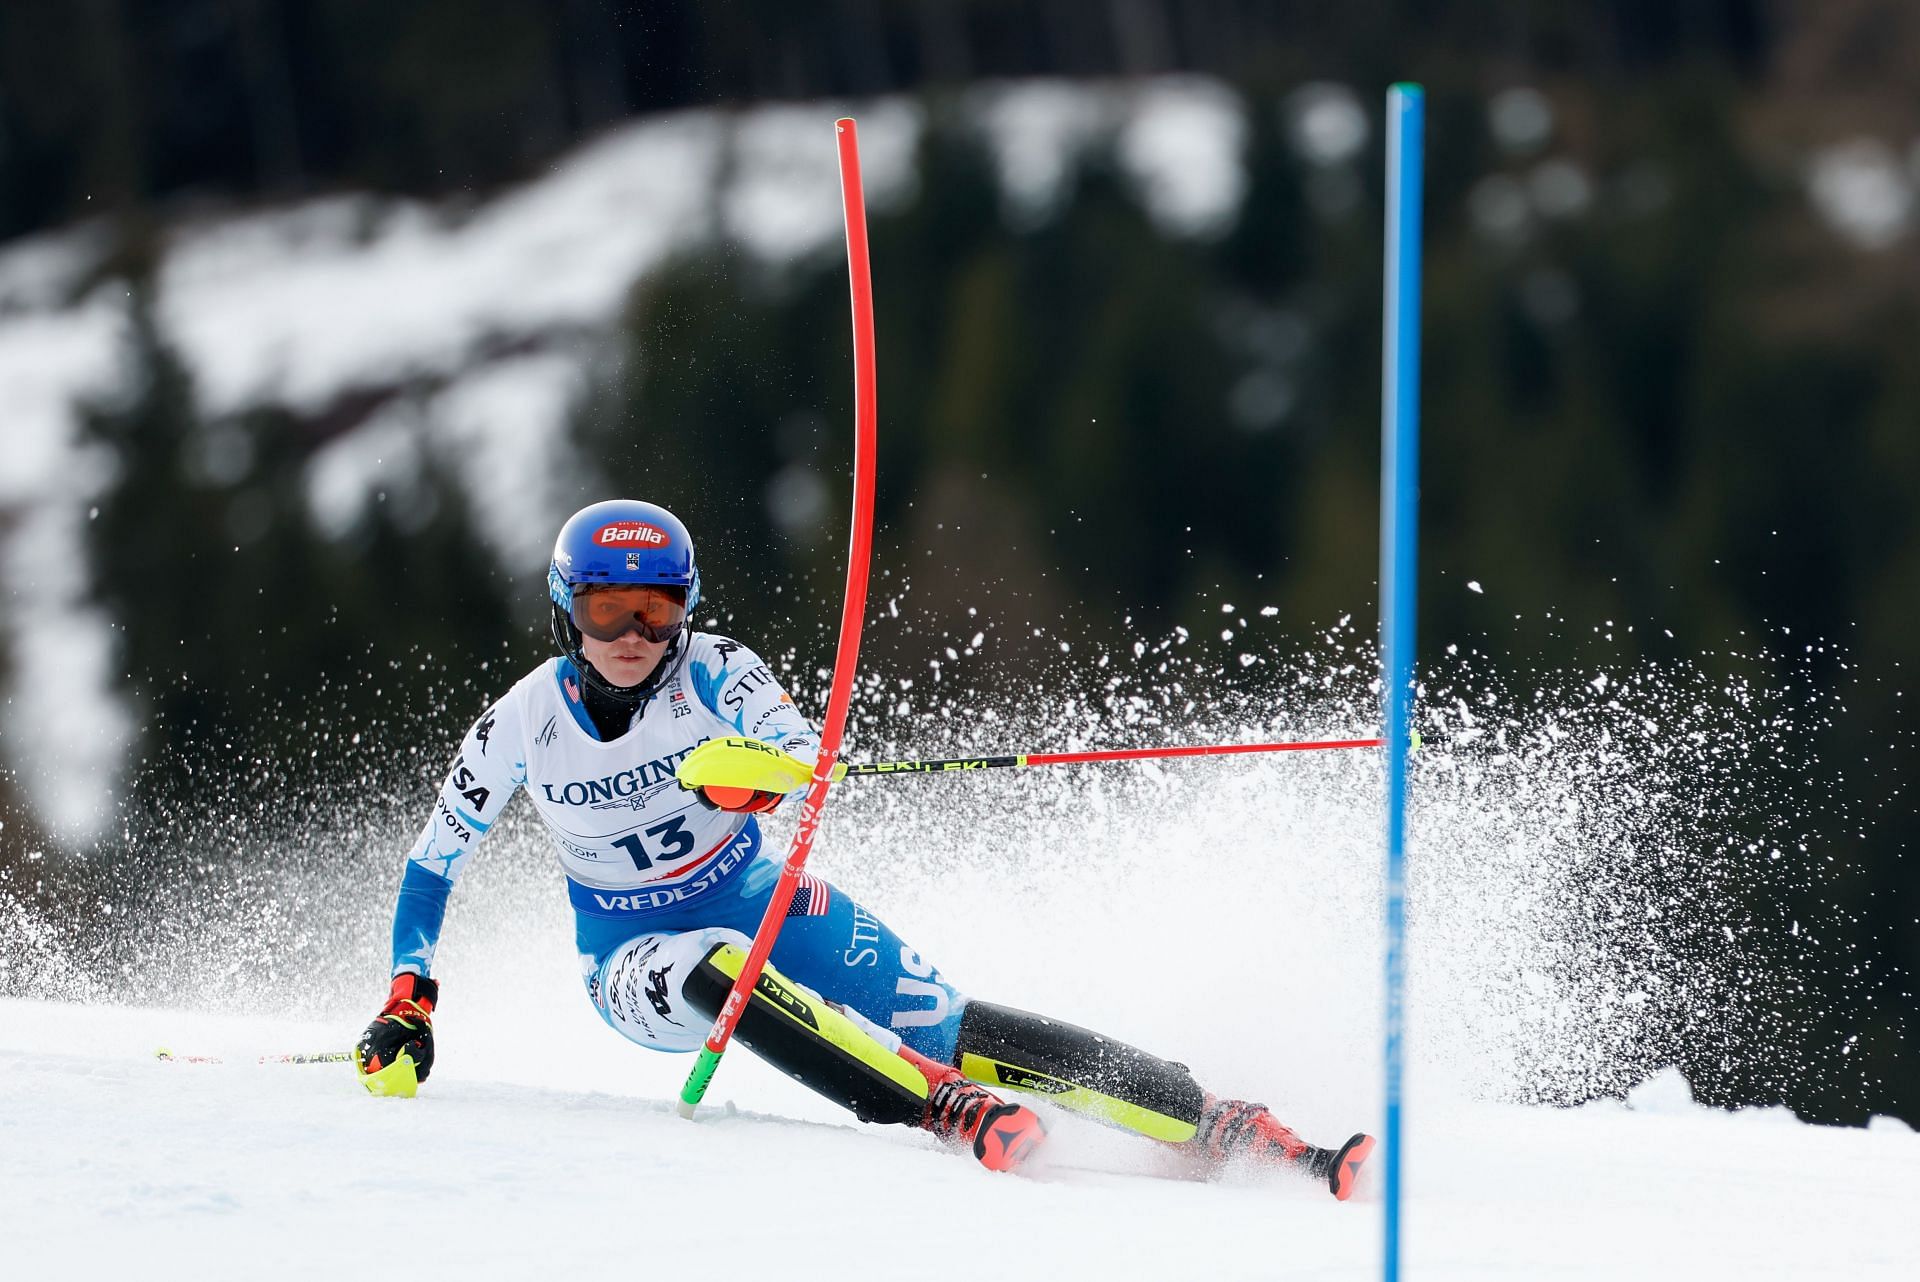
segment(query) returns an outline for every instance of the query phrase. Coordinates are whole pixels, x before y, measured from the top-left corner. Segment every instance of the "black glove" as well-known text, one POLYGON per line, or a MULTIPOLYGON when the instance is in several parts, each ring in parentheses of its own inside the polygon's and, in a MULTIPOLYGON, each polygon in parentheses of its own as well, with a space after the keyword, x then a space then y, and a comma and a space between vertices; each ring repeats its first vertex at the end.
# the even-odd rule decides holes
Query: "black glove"
POLYGON ((416 1084, 429 1076, 434 1054, 431 1016, 437 1000, 437 981, 409 972, 394 975, 388 1002, 362 1035, 355 1052, 356 1062, 362 1081, 373 1094, 411 1096, 416 1084))

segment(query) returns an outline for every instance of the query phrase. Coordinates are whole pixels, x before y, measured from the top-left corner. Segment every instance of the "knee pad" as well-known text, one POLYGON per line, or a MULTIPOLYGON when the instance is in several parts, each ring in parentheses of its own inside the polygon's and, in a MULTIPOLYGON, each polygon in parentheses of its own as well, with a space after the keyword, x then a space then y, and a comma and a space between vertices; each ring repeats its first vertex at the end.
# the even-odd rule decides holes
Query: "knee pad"
POLYGON ((704 1040, 714 1013, 700 1010, 686 992, 688 981, 707 954, 718 948, 747 942, 739 932, 720 927, 683 932, 641 935, 616 948, 589 978, 589 994, 605 1020, 626 1038, 651 1049, 674 1052, 694 1051, 704 1040))

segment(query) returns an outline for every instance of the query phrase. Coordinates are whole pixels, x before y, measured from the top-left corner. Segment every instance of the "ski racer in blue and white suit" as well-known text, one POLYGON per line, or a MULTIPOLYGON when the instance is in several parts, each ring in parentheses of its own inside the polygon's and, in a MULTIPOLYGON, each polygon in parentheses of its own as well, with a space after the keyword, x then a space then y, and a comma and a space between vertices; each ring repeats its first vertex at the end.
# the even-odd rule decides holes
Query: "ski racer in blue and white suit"
MULTIPOLYGON (((584 508, 561 529, 549 575, 554 637, 561 653, 520 680, 470 728, 405 865, 393 924, 390 997, 355 1051, 362 1078, 375 1094, 411 1095, 432 1067, 433 957, 451 890, 516 791, 524 789, 548 831, 574 908, 576 947, 588 994, 603 1019, 631 1041, 662 1051, 697 1049, 763 915, 781 868, 754 819, 804 789, 820 748, 817 733, 762 659, 738 641, 690 629, 700 590, 691 537, 674 514, 653 504, 618 499, 584 508), (779 760, 788 788, 726 788, 689 783, 694 753, 779 760)), ((966 997, 883 921, 833 884, 803 876, 761 981, 739 1022, 738 1040, 865 1119, 916 1125, 968 1147, 991 1170, 1016 1169, 1044 1138, 1037 1116, 979 1084, 1037 1095, 1219 1162, 1244 1153, 1311 1171, 1344 1198, 1371 1142, 1358 1135, 1338 1152, 1308 1146, 1261 1106, 1214 1098, 1183 1067, 1066 1023, 966 997)))
MULTIPOLYGON (((602 740, 584 707, 587 688, 572 660, 553 658, 525 677, 479 719, 462 743, 432 814, 408 856, 393 933, 393 969, 428 974, 450 891, 514 793, 523 787, 550 834, 574 911, 576 944, 588 990, 604 1018, 634 1041, 662 1050, 695 1050, 708 1028, 705 1020, 672 1020, 629 990, 639 971, 619 965, 630 940, 691 932, 707 939, 753 935, 780 870, 779 856, 764 850, 755 816, 714 809, 676 783, 675 768, 696 747, 714 737, 748 735, 811 764, 818 753, 818 735, 758 655, 728 638, 691 632, 680 664, 637 709, 625 734, 602 740)), ((785 975, 868 1015, 942 1063, 952 1057, 962 1002, 960 995, 874 915, 821 879, 804 881, 771 958, 785 975)))

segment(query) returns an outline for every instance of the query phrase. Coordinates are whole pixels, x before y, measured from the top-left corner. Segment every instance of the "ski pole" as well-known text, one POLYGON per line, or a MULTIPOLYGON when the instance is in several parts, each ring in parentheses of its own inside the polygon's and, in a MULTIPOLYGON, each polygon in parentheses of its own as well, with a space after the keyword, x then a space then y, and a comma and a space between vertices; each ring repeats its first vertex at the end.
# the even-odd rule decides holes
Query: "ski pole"
POLYGON ((872 530, 877 428, 874 314, 864 201, 855 121, 844 117, 836 123, 852 310, 855 401, 855 477, 853 514, 841 627, 818 759, 783 870, 776 883, 746 959, 683 1086, 677 1107, 681 1116, 692 1119, 766 964, 811 849, 831 783, 851 697, 867 593, 872 530))
MULTIPOLYGON (((256 1062, 261 1065, 283 1065, 352 1062, 354 1058, 353 1051, 336 1051, 302 1052, 260 1055, 256 1062)), ((155 1057, 161 1061, 186 1064, 221 1064, 225 1062, 221 1057, 204 1055, 177 1055, 167 1048, 163 1047, 155 1050, 155 1057)))
MULTIPOLYGON (((1177 746, 1131 749, 1109 749, 1074 752, 1030 753, 936 759, 834 764, 831 776, 834 782, 853 776, 938 773, 998 768, 1238 755, 1242 754, 1381 747, 1384 741, 1379 738, 1177 746)), ((731 736, 717 742, 754 750, 727 758, 701 763, 698 773, 690 777, 683 767, 682 786, 717 785, 733 788, 782 792, 792 787, 792 777, 781 767, 766 763, 767 746, 749 737, 731 736)), ((1415 732, 1409 736, 1411 749, 1418 749, 1423 741, 1415 732)))
POLYGON ((1129 761, 1295 751, 1371 748, 1383 746, 1384 740, 1377 738, 1214 745, 1177 746, 1137 749, 1119 749, 1056 753, 1033 753, 963 758, 836 764, 833 778, 910 773, 927 773, 1064 764, 1129 761))

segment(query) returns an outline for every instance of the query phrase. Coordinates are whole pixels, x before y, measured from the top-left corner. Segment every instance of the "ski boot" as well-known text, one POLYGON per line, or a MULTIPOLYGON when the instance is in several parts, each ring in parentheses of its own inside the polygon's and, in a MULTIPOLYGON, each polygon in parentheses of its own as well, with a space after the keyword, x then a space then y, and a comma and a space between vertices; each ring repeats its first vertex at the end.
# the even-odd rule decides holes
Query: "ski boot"
POLYGON ((1046 1137, 1040 1119, 1026 1106, 1006 1103, 990 1091, 964 1077, 957 1068, 934 1061, 903 1045, 898 1052, 926 1077, 929 1090, 922 1128, 950 1143, 967 1146, 982 1164, 993 1171, 1014 1171, 1024 1164, 1046 1137))
POLYGON ((1191 1143, 1199 1147, 1211 1169, 1217 1169, 1235 1160, 1249 1159, 1264 1165, 1280 1166, 1316 1179, 1324 1179, 1335 1198, 1344 1201, 1351 1197, 1360 1168, 1376 1144, 1371 1135, 1355 1134, 1336 1150, 1310 1145, 1278 1121, 1264 1105, 1235 1100, 1219 1100, 1209 1094, 1205 1099, 1197 1135, 1191 1143))

